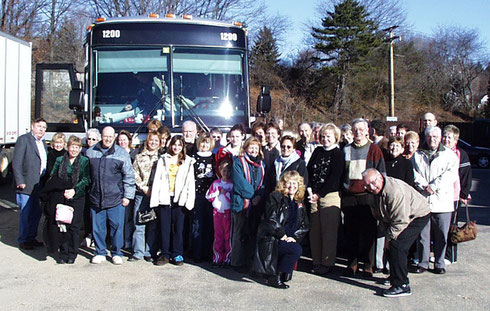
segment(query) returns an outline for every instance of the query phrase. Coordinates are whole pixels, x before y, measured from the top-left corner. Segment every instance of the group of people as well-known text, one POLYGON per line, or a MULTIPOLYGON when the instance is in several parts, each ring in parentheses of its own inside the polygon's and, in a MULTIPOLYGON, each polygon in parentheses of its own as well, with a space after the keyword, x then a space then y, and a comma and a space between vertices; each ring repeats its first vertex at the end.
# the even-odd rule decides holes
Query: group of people
POLYGON ((467 155, 456 146, 460 130, 450 124, 441 131, 433 114, 427 112, 422 119, 420 135, 402 124, 388 134, 385 122, 360 118, 339 127, 334 124, 300 123, 296 132, 284 130, 277 122, 255 122, 249 136, 243 124, 234 125, 225 135, 219 128, 198 134, 196 123, 186 120, 182 125, 182 134, 171 136, 170 131, 155 120, 149 121, 147 138, 139 148, 132 148, 132 134, 123 130, 117 134, 112 127, 88 130, 85 147, 80 138, 59 133, 53 137, 49 151, 43 139, 46 128, 46 121, 38 118, 32 122, 31 132, 20 137, 16 145, 13 165, 18 204, 20 208, 19 248, 29 250, 44 244, 35 239, 42 210, 44 215, 43 240, 47 250, 60 263, 73 264, 76 258, 82 221, 87 245, 95 241, 94 265, 105 261, 109 249, 114 265, 123 264, 123 248, 131 252, 128 262, 147 261, 159 266, 169 263, 179 266, 190 256, 195 262, 210 261, 215 267, 230 266, 241 272, 253 271, 266 277, 268 285, 286 289, 305 245, 309 245, 313 266, 312 272, 319 275, 330 273, 335 266, 340 232, 344 240, 341 248, 348 262, 343 275, 350 277, 360 274, 369 277, 378 272, 389 273, 390 288, 383 293, 387 298, 411 294, 407 270, 421 274, 428 269, 431 250, 434 255, 434 274, 444 274, 447 263, 457 262, 456 247, 448 242, 449 226, 455 222, 455 213, 461 201, 468 200, 471 183, 471 170, 467 155), (58 218, 58 209, 65 204, 73 209, 73 219, 67 224, 58 218))

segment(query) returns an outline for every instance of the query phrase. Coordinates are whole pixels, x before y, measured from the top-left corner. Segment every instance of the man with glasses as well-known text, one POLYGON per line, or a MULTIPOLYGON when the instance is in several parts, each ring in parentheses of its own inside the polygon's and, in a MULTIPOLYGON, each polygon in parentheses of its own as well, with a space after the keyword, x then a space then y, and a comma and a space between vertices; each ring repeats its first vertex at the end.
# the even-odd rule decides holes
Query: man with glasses
POLYGON ((96 251, 94 256, 91 261, 94 264, 100 264, 106 260, 106 246, 107 222, 109 222, 111 228, 110 232, 112 244, 111 254, 114 265, 122 265, 122 254, 125 208, 135 196, 135 179, 134 172, 129 153, 118 145, 114 144, 115 138, 115 130, 110 126, 103 128, 102 135, 102 140, 87 151, 87 156, 90 160, 90 165, 92 181, 89 193, 89 199, 91 207, 91 213, 93 228, 93 234, 96 245, 96 251))
POLYGON ((47 148, 44 137, 47 127, 47 123, 43 118, 34 119, 31 125, 31 132, 20 136, 15 144, 14 155, 12 163, 13 172, 16 186, 16 199, 20 210, 19 233, 18 241, 20 249, 30 250, 44 244, 36 240, 41 213, 39 201, 39 193, 42 187, 42 177, 47 174, 49 177, 49 172, 46 172, 47 160, 47 148))
POLYGON ((409 249, 429 220, 430 209, 428 204, 424 197, 413 188, 402 180, 390 177, 384 177, 378 170, 371 168, 362 172, 364 188, 375 196, 375 203, 371 209, 373 216, 380 221, 380 226, 386 234, 386 238, 384 248, 388 253, 390 266, 390 275, 389 280, 392 288, 383 291, 383 296, 388 297, 398 297, 411 295, 411 290, 408 277, 407 258, 409 249))

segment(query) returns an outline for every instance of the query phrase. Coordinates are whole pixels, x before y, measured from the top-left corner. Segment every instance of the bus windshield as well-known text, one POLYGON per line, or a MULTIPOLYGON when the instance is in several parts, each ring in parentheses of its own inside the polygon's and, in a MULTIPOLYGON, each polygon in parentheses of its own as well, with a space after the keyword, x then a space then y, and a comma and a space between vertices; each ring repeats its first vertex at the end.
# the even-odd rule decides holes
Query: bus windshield
POLYGON ((245 124, 247 112, 247 88, 245 55, 243 51, 220 48, 196 48, 165 47, 157 49, 103 50, 94 50, 94 73, 92 81, 93 89, 93 117, 99 124, 121 126, 139 126, 155 118, 170 127, 179 127, 184 120, 193 120, 209 127, 224 126, 240 122, 245 124))

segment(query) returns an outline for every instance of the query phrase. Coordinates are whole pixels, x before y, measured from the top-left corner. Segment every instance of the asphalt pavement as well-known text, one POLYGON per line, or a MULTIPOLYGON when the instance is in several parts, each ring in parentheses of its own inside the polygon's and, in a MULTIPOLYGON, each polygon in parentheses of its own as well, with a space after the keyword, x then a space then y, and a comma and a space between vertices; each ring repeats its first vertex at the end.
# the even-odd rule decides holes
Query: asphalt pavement
POLYGON ((160 267, 144 262, 124 262, 122 266, 115 266, 109 260, 99 265, 88 263, 94 249, 80 248, 80 253, 74 265, 59 265, 40 248, 32 251, 22 251, 17 248, 18 211, 15 207, 13 190, 4 184, 0 189, 0 310, 208 310, 490 310, 489 288, 490 280, 488 255, 490 251, 490 170, 475 169, 473 173, 474 177, 472 191, 473 200, 470 205, 471 216, 477 220, 479 231, 477 240, 459 244, 458 263, 448 266, 446 275, 437 275, 429 272, 409 275, 413 293, 410 297, 386 298, 380 295, 382 290, 388 287, 379 283, 387 276, 380 273, 371 278, 347 278, 342 276, 343 262, 339 261, 333 273, 325 277, 320 277, 307 272, 311 265, 310 258, 302 258, 290 284, 290 288, 286 290, 267 287, 261 279, 229 269, 211 267, 209 263, 196 264, 189 262, 180 267, 169 265, 160 267))

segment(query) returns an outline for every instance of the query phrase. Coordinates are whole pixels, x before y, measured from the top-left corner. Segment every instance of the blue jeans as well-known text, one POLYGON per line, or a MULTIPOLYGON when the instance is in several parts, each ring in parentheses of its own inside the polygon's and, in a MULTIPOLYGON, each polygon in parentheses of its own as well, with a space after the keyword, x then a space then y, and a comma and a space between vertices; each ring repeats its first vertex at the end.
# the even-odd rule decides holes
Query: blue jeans
POLYGON ((109 221, 110 229, 110 234, 112 243, 111 252, 111 256, 122 256, 121 249, 123 245, 124 217, 125 217, 125 208, 120 204, 114 207, 106 209, 101 209, 92 207, 91 212, 93 228, 93 234, 96 246, 96 250, 95 254, 105 256, 107 255, 106 243, 107 227, 107 220, 109 221))
POLYGON ((155 248, 155 242, 157 233, 156 230, 156 226, 157 224, 155 220, 145 224, 138 224, 138 211, 145 211, 149 209, 149 197, 142 195, 136 194, 134 201, 134 212, 133 216, 134 224, 134 230, 132 238, 132 247, 134 252, 133 256, 143 260, 144 255, 146 257, 151 257, 150 250, 151 249, 155 248))
POLYGON ((17 193, 16 196, 16 200, 20 210, 19 229, 19 233, 18 242, 23 243, 32 241, 36 238, 41 214, 38 192, 34 192, 30 195, 17 193))

